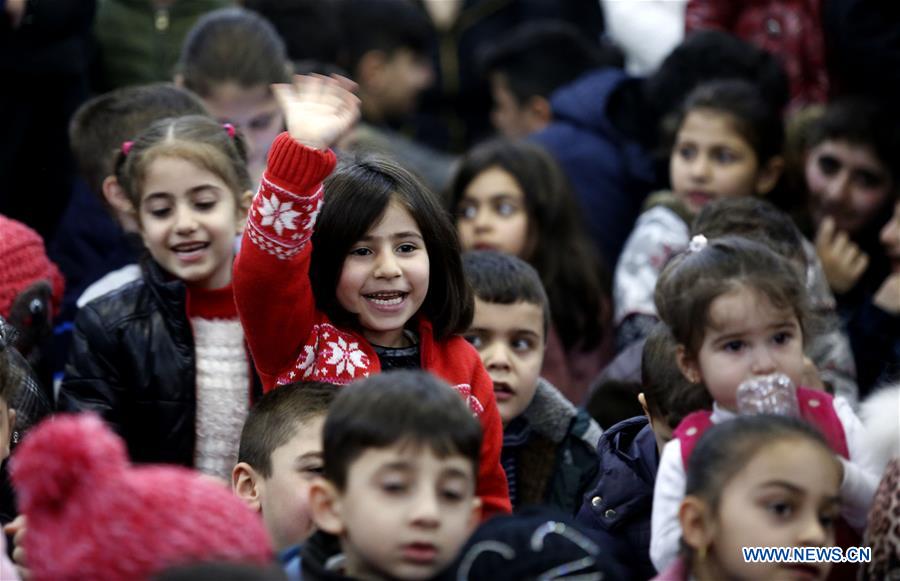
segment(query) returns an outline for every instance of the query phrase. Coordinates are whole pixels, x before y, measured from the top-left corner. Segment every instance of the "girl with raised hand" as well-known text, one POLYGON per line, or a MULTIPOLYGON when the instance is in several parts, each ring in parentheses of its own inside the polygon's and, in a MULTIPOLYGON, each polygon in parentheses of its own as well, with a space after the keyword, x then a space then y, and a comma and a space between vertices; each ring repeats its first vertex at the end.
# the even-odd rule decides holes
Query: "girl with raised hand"
POLYGON ((293 85, 274 86, 289 129, 274 141, 259 192, 255 197, 235 269, 236 301, 254 359, 266 390, 287 382, 311 380, 342 384, 391 368, 420 368, 433 373, 454 386, 480 420, 484 433, 477 491, 482 500, 485 516, 510 510, 506 481, 499 459, 503 432, 491 381, 477 353, 459 334, 469 328, 475 301, 464 277, 455 229, 437 199, 413 175, 391 161, 376 157, 348 160, 335 171, 336 157, 330 147, 353 126, 359 115, 359 103, 348 80, 318 76, 298 76, 293 85))
POLYGON ((738 237, 724 237, 707 242, 703 236, 695 236, 687 252, 676 257, 663 271, 655 291, 656 306, 663 321, 669 326, 677 343, 676 360, 687 381, 705 385, 714 402, 712 411, 698 411, 683 419, 662 453, 654 491, 651 531, 650 556, 658 571, 666 568, 676 556, 681 529, 677 514, 685 493, 685 468, 698 439, 708 427, 736 418, 738 388, 748 380, 780 373, 796 385, 796 406, 801 417, 821 431, 842 465, 840 487, 843 520, 859 532, 865 525, 867 512, 877 485, 879 469, 866 445, 864 428, 845 399, 803 387, 801 380, 805 370, 803 346, 808 317, 807 294, 795 267, 761 244, 738 237))
POLYGON ((236 461, 240 434, 256 382, 247 352, 231 286, 235 240, 245 223, 251 196, 245 144, 240 133, 203 115, 158 120, 133 140, 123 144, 116 163, 116 178, 128 197, 149 255, 142 263, 142 278, 83 306, 76 317, 70 356, 58 398, 60 411, 93 411, 101 415, 127 442, 131 459, 140 463, 178 463, 227 480, 236 461))

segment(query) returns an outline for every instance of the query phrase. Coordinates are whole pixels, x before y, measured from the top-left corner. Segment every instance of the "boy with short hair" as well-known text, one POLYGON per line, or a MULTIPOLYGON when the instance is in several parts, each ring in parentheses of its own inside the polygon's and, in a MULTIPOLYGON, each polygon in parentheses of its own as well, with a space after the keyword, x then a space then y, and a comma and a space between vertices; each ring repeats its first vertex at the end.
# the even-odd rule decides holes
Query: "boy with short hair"
POLYGON ((260 513, 276 550, 289 575, 293 569, 299 579, 299 547, 312 533, 314 527, 309 510, 309 487, 313 479, 322 472, 322 430, 327 412, 337 393, 337 386, 320 382, 287 384, 264 395, 250 411, 242 430, 237 463, 232 471, 232 487, 235 494, 246 502, 251 509, 260 513))
POLYGON ((478 522, 481 503, 475 492, 482 435, 480 425, 454 389, 425 371, 386 371, 342 388, 325 421, 323 446, 324 476, 314 480, 309 491, 311 513, 318 530, 303 547, 303 580, 308 581, 323 579, 429 579, 450 564, 478 522))
POLYGON ((476 296, 475 316, 466 337, 477 349, 493 382, 498 407, 504 427, 504 439, 501 462, 506 472, 513 510, 532 504, 548 504, 574 515, 596 474, 595 447, 602 431, 586 412, 577 409, 551 384, 540 376, 550 315, 546 293, 535 269, 519 258, 491 251, 468 252, 463 259, 464 269, 476 296))
POLYGON ((712 403, 709 394, 702 385, 689 383, 679 370, 676 360, 676 343, 665 323, 657 323, 643 345, 641 368, 643 391, 637 396, 645 414, 619 422, 604 433, 598 446, 596 462, 602 475, 585 497, 576 520, 607 537, 609 547, 629 569, 629 578, 648 579, 656 574, 649 557, 650 530, 654 481, 658 469, 660 452, 684 416, 699 409, 711 408, 712 403))
POLYGON ((623 67, 622 52, 610 46, 600 47, 590 42, 580 30, 573 25, 562 21, 544 20, 520 25, 489 46, 481 56, 480 69, 490 83, 493 103, 491 117, 494 128, 506 138, 523 138, 545 128, 553 119, 550 98, 556 90, 574 81, 587 72, 610 66, 623 67))

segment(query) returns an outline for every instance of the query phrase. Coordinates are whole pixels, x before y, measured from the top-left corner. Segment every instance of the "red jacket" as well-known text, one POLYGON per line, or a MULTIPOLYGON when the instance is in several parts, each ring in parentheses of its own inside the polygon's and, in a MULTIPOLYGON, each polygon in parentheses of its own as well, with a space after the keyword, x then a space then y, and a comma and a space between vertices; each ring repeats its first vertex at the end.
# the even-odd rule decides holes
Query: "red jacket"
POLYGON ((825 67, 825 49, 820 0, 689 0, 686 10, 686 32, 713 28, 729 32, 758 47, 767 50, 780 58, 786 70, 790 84, 791 98, 791 108, 813 103, 825 103, 829 92, 829 81, 825 67))
MULTIPOLYGON (((312 251, 310 240, 317 215, 323 202, 323 181, 336 166, 333 152, 316 150, 297 143, 284 132, 273 143, 259 192, 254 199, 235 266, 233 285, 239 314, 252 355, 265 390, 293 381, 322 381, 342 385, 380 371, 380 362, 371 344, 361 335, 353 331, 335 327, 324 313, 317 311, 308 273, 312 251)), ((502 425, 495 401, 492 382, 475 350, 459 335, 435 342, 430 322, 421 317, 418 322, 422 368, 445 380, 460 393, 482 425, 483 433, 477 491, 482 500, 484 517, 511 511, 506 478, 499 461, 502 444, 502 425)))

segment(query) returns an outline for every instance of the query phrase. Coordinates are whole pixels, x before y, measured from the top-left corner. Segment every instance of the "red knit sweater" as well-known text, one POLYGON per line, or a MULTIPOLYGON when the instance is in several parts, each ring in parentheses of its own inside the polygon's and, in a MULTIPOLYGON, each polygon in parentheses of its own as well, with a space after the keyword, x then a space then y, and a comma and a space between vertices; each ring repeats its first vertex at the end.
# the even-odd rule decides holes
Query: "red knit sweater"
MULTIPOLYGON (((266 391, 278 385, 294 381, 324 381, 342 385, 380 371, 380 362, 371 344, 361 335, 353 331, 335 327, 324 313, 317 311, 308 273, 312 250, 310 240, 315 220, 323 202, 323 181, 335 167, 335 157, 332 151, 321 151, 303 146, 283 132, 273 144, 259 191, 254 200, 235 267, 233 282, 238 311, 254 361, 266 391)), ((502 444, 502 426, 494 396, 492 383, 476 351, 461 337, 456 336, 435 342, 430 323, 421 317, 418 322, 422 368, 442 378, 455 388, 466 401, 482 425, 483 435, 477 490, 482 501, 484 518, 511 510, 506 479, 499 461, 502 444)))

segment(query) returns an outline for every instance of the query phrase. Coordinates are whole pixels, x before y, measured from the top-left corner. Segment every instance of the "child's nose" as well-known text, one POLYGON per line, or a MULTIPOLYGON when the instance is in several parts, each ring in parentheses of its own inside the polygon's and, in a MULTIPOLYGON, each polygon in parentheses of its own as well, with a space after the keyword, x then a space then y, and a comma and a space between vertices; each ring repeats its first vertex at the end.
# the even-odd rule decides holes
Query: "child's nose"
POLYGON ((753 356, 752 372, 757 375, 764 375, 772 373, 776 370, 776 361, 769 349, 766 347, 760 347, 754 351, 753 356))
POLYGON ((437 497, 438 492, 427 486, 421 486, 420 491, 416 496, 414 500, 411 512, 411 519, 413 523, 421 527, 434 528, 439 525, 439 516, 440 512, 439 501, 437 497))
POLYGON ((842 201, 848 196, 850 181, 848 172, 844 171, 840 171, 837 175, 835 175, 828 180, 824 189, 824 198, 828 201, 834 203, 838 203, 842 201))
POLYGON ((397 259, 392 252, 382 252, 377 260, 374 274, 376 278, 393 278, 398 277, 402 274, 397 259))
POLYGON ((708 178, 710 174, 710 165, 708 156, 699 153, 690 166, 690 173, 691 177, 697 180, 702 180, 708 178))
POLYGON ((824 546, 827 544, 833 544, 833 539, 830 539, 830 531, 822 522, 817 513, 811 513, 803 519, 797 545, 803 546, 824 546))
POLYGON ((505 370, 509 368, 510 364, 510 360, 508 351, 500 342, 489 345, 486 349, 483 350, 484 357, 483 358, 485 366, 489 371, 493 369, 500 370, 505 370))
POLYGON ((194 214, 189 208, 176 208, 175 224, 175 228, 178 233, 187 233, 191 232, 197 228, 197 222, 194 214))

